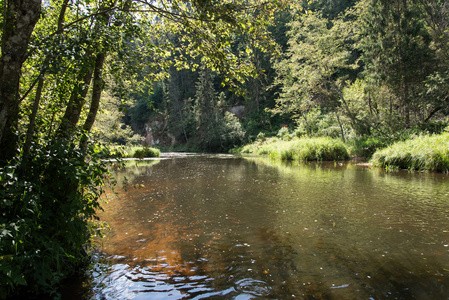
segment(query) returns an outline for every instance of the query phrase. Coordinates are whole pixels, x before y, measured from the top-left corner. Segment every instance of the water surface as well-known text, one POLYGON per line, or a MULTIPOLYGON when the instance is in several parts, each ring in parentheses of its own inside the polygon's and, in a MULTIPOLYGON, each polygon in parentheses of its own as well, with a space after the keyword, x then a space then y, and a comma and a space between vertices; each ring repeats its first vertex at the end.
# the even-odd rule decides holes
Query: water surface
POLYGON ((116 176, 128 178, 127 191, 118 188, 118 196, 110 195, 100 216, 112 228, 99 246, 95 264, 89 274, 91 279, 83 283, 85 299, 441 299, 449 297, 449 178, 442 174, 407 172, 387 172, 346 163, 319 163, 297 164, 274 163, 263 159, 245 158, 229 155, 189 155, 169 157, 147 163, 132 164, 116 176))

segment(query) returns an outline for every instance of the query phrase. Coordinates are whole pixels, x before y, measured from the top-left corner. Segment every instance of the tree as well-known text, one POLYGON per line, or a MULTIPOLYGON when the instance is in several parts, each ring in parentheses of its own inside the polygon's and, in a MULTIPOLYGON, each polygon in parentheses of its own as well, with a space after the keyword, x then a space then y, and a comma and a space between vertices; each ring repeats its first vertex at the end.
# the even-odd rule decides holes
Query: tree
MULTIPOLYGON (((353 79, 353 74, 357 71, 356 58, 354 52, 353 29, 348 22, 341 19, 330 21, 311 11, 307 11, 301 14, 290 23, 289 40, 289 48, 283 58, 275 66, 278 73, 277 83, 281 85, 282 91, 278 100, 277 107, 274 111, 280 113, 289 114, 298 120, 303 119, 307 123, 308 112, 313 112, 318 108, 323 113, 337 113, 337 116, 343 114, 351 120, 353 127, 362 133, 369 132, 369 125, 359 119, 344 98, 343 90, 353 79)), ((344 140, 343 130, 341 136, 344 140)), ((339 124, 341 119, 337 118, 339 124)))
POLYGON ((436 63, 435 51, 431 48, 432 38, 427 29, 423 17, 423 11, 416 5, 415 1, 407 0, 388 1, 374 0, 368 4, 362 17, 361 33, 362 37, 361 44, 362 58, 366 66, 367 73, 374 75, 378 83, 387 85, 397 100, 393 105, 396 112, 401 118, 402 126, 409 127, 419 120, 423 120, 423 112, 420 108, 420 96, 424 90, 424 80, 435 71, 436 63), (412 114, 416 116, 412 119, 412 114))
POLYGON ((416 0, 415 2, 421 10, 423 16, 427 26, 426 27, 432 37, 433 45, 431 46, 435 53, 437 61, 436 71, 428 76, 425 82, 426 87, 423 95, 424 100, 421 108, 424 112, 423 122, 426 123, 433 118, 441 111, 446 116, 449 112, 449 83, 448 79, 449 59, 449 4, 447 1, 435 0, 430 1, 416 0))
POLYGON ((226 110, 226 97, 223 91, 218 95, 214 87, 213 80, 214 76, 210 70, 202 67, 196 87, 196 94, 193 100, 193 110, 195 126, 195 134, 192 142, 201 150, 215 152, 226 151, 233 147, 241 144, 245 134, 238 119, 231 113, 226 110))
POLYGON ((122 107, 120 99, 111 95, 111 91, 107 90, 104 94, 98 113, 97 119, 92 130, 95 139, 106 144, 118 144, 122 145, 129 144, 141 144, 143 137, 135 133, 130 126, 126 125, 123 121, 125 113, 120 108, 122 107))
POLYGON ((23 1, 13 0, 5 0, 3 15, 2 42, 1 46, 0 69, 0 147, 2 150, 0 156, 0 160, 4 160, 10 158, 15 154, 17 143, 17 136, 15 132, 18 123, 19 107, 20 102, 19 93, 19 87, 21 76, 22 65, 28 57, 29 45, 32 33, 36 24, 39 19, 41 10, 41 0, 27 0, 23 1))
POLYGON ((302 7, 308 10, 321 13, 324 18, 331 20, 337 18, 340 14, 344 13, 347 9, 353 6, 358 0, 325 0, 309 1, 303 0, 301 3, 302 7))

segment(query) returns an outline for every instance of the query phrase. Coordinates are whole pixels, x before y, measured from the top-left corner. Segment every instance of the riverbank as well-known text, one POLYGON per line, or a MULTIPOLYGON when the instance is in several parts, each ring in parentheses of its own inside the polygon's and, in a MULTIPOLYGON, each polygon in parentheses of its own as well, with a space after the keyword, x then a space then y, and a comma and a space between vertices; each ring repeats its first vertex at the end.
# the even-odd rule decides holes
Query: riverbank
POLYGON ((323 161, 348 160, 350 156, 346 145, 339 140, 328 137, 319 137, 315 138, 294 138, 288 141, 277 138, 270 138, 257 141, 242 148, 242 153, 252 153, 261 155, 265 154, 274 159, 287 160, 314 161, 323 161))
POLYGON ((414 170, 420 170, 443 172, 449 172, 449 133, 447 132, 439 135, 425 135, 416 137, 410 140, 395 143, 383 149, 376 151, 372 157, 371 161, 374 166, 386 168, 394 168, 414 170))
POLYGON ((305 138, 293 138, 289 140, 284 140, 278 137, 267 138, 259 139, 253 143, 246 145, 237 152, 250 153, 261 155, 268 155, 270 158, 284 160, 313 161, 332 161, 347 160, 352 157, 363 158, 370 164, 376 167, 380 167, 388 169, 404 169, 424 171, 449 172, 449 131, 438 135, 424 135, 416 136, 408 140, 396 142, 391 144, 372 138, 368 138, 362 142, 352 140, 344 143, 340 140, 327 137, 305 138))

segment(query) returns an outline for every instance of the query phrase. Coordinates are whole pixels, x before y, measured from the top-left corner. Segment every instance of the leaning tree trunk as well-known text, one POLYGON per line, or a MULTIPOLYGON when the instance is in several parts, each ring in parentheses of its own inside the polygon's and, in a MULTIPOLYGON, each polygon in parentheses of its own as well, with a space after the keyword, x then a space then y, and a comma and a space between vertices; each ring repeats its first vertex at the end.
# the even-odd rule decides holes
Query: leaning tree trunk
POLYGON ((10 159, 15 155, 18 144, 18 140, 15 131, 19 116, 19 88, 22 66, 26 59, 30 38, 36 24, 39 19, 41 10, 41 0, 6 0, 4 11, 0 66, 0 161, 5 161, 10 159))
MULTIPOLYGON (((71 95, 68 105, 57 133, 57 135, 69 138, 79 121, 83 107, 85 105, 87 93, 89 89, 93 74, 94 77, 93 81, 92 101, 90 111, 83 127, 88 127, 88 129, 83 128, 83 130, 91 131, 90 130, 95 120, 98 107, 95 108, 95 103, 98 102, 97 107, 99 104, 102 87, 102 72, 106 51, 104 47, 106 45, 97 45, 99 52, 95 57, 95 47, 93 47, 87 51, 84 65, 78 76, 77 81, 71 95), (99 93, 98 90, 99 80, 101 83, 101 87, 99 93)), ((101 3, 93 30, 94 32, 101 28, 100 26, 108 26, 110 15, 109 11, 115 4, 115 0, 109 3, 110 6, 106 6, 102 3, 101 3)))
MULTIPOLYGON (((103 89, 104 85, 103 74, 102 75, 105 58, 106 56, 105 51, 98 53, 96 58, 94 71, 93 82, 92 97, 91 101, 90 108, 88 115, 83 126, 83 130, 88 133, 91 129, 94 123, 99 108, 101 96, 103 89)), ((84 135, 80 141, 81 149, 85 150, 87 139, 84 135)))
MULTIPOLYGON (((60 125, 57 132, 57 135, 62 137, 69 138, 76 126, 80 118, 81 113, 85 103, 86 98, 90 85, 92 78, 93 73, 92 69, 93 59, 88 58, 85 63, 85 64, 78 75, 75 85, 72 90, 70 98, 60 125)), ((90 53, 87 55, 91 55, 90 53)))
POLYGON ((35 97, 33 104, 28 127, 26 135, 26 140, 23 149, 23 157, 27 157, 28 156, 32 141, 35 126, 35 122, 38 111, 44 84, 44 79, 43 74, 39 79, 35 97))

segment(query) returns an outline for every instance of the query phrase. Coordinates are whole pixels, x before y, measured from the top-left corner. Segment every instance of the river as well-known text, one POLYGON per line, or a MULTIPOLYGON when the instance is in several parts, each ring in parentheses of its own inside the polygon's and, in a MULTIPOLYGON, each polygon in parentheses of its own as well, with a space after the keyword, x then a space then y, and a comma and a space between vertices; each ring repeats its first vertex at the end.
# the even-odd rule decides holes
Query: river
POLYGON ((160 160, 133 162, 115 175, 120 182, 116 190, 117 195, 110 193, 98 217, 110 225, 105 238, 98 242, 93 264, 86 276, 64 292, 63 299, 313 299, 441 299, 449 297, 449 177, 443 174, 400 171, 390 172, 351 163, 328 162, 314 163, 282 163, 260 158, 223 155, 165 154, 160 160), (121 180, 127 177, 127 188, 123 189, 121 180))

